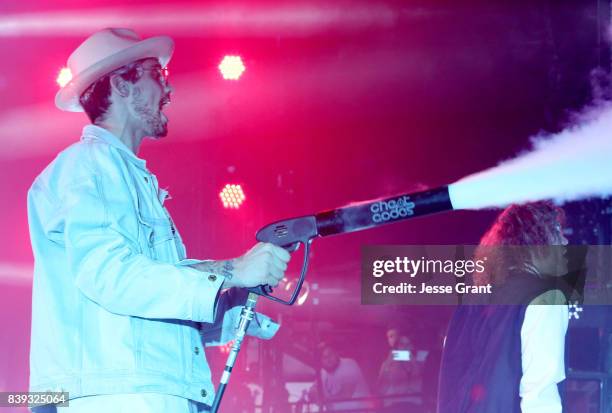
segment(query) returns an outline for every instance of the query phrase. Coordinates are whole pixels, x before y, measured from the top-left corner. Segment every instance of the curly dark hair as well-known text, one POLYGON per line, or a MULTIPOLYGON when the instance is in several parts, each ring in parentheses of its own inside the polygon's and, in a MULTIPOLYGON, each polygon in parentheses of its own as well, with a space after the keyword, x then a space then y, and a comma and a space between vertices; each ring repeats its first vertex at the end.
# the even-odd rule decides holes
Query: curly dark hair
POLYGON ((476 259, 488 258, 487 271, 480 274, 474 274, 474 280, 477 285, 483 285, 488 283, 501 284, 512 270, 523 266, 530 261, 530 250, 535 251, 551 245, 555 245, 561 235, 561 229, 565 219, 564 211, 549 201, 540 201, 521 205, 512 205, 505 209, 497 218, 491 227, 483 236, 476 251, 476 259), (498 248, 503 245, 507 248, 498 248), (533 248, 524 248, 528 246, 533 248))

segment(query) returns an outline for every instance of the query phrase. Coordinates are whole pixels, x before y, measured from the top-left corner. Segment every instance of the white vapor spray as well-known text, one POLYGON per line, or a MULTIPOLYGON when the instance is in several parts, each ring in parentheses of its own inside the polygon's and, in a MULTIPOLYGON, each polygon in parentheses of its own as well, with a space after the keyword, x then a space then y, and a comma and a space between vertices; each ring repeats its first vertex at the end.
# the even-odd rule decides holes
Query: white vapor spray
POLYGON ((582 123, 568 128, 557 134, 533 138, 533 150, 489 169, 463 178, 449 186, 450 197, 454 209, 474 209, 504 207, 512 203, 522 203, 546 199, 551 199, 558 204, 575 200, 612 195, 612 108, 608 105, 605 109, 590 113, 588 119, 582 123))

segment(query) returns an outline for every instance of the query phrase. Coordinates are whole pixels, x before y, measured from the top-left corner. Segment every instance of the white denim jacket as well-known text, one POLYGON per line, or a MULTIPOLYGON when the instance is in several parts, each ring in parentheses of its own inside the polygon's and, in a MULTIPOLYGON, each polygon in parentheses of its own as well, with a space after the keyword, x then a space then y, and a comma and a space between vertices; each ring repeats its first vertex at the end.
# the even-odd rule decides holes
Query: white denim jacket
MULTIPOLYGON (((221 344, 232 338, 242 303, 246 297, 245 291, 232 289, 220 295, 223 277, 198 271, 186 265, 199 261, 186 259, 185 247, 163 203, 168 193, 159 189, 156 177, 147 170, 145 161, 135 156, 119 139, 103 128, 88 124, 84 129, 81 140, 64 150, 35 180, 28 194, 28 213, 31 241, 35 259, 33 287, 30 363, 30 391, 68 391, 70 398, 98 394, 149 392, 175 395, 208 404, 212 403, 214 390, 202 345, 221 344)), ((263 338, 272 338, 279 326, 260 314, 248 333, 263 338)))

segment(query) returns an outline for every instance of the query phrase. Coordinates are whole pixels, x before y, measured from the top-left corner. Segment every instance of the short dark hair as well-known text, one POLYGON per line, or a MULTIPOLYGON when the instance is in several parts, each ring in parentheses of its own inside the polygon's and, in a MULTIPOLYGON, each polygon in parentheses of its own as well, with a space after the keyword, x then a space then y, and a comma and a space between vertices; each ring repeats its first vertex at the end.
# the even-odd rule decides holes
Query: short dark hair
POLYGON ((135 83, 139 78, 139 73, 137 69, 138 65, 146 59, 141 59, 121 67, 103 76, 90 85, 80 96, 79 102, 93 125, 103 118, 110 105, 111 88, 110 81, 110 77, 117 74, 126 80, 135 83))

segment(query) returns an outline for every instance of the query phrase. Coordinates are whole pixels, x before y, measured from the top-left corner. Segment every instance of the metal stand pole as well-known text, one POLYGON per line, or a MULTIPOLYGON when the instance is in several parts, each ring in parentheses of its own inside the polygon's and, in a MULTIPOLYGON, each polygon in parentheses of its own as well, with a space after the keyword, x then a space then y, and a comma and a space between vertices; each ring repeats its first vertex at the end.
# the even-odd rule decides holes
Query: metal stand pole
POLYGON ((211 409, 211 413, 217 413, 225 390, 230 378, 231 373, 247 331, 249 324, 253 319, 255 314, 254 310, 259 296, 251 291, 248 295, 247 300, 241 312, 239 325, 238 326, 235 339, 227 359, 226 363, 211 409))

